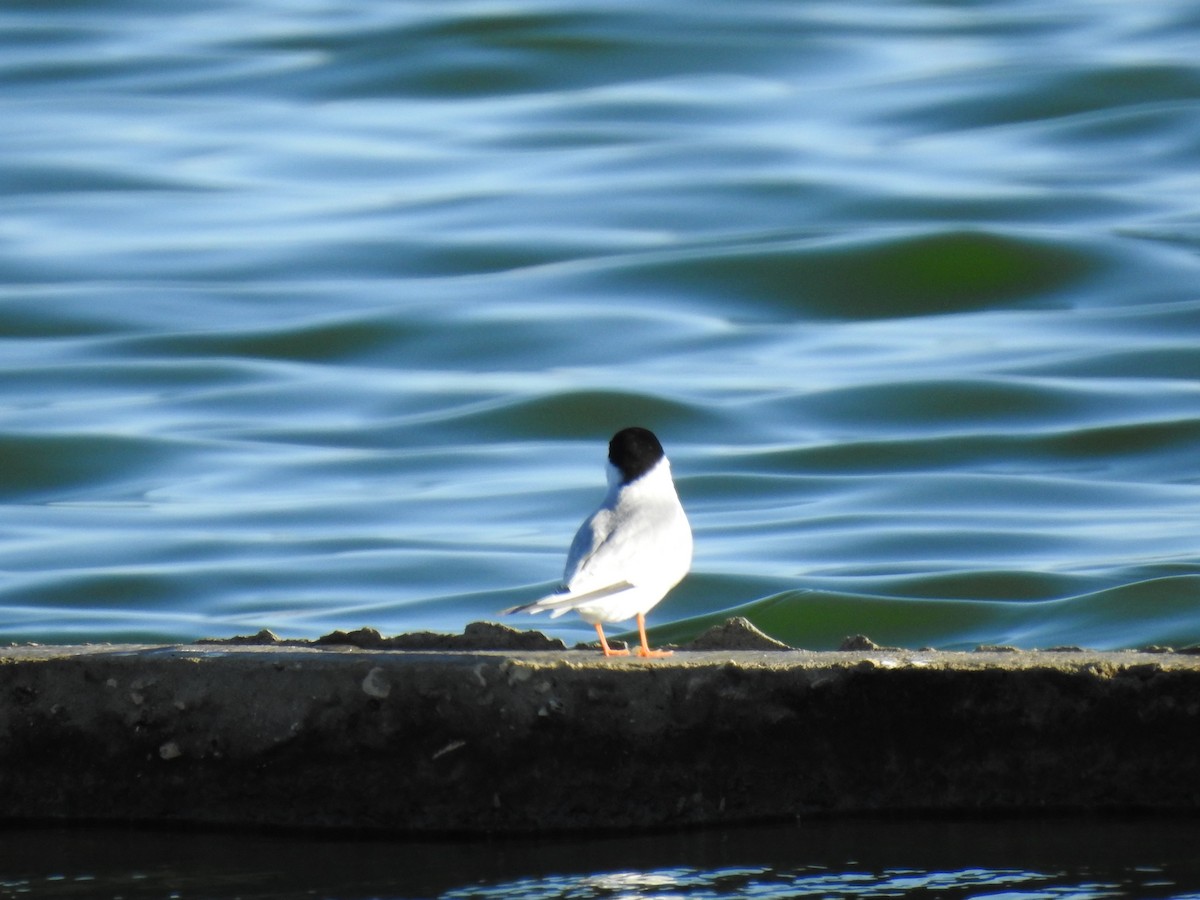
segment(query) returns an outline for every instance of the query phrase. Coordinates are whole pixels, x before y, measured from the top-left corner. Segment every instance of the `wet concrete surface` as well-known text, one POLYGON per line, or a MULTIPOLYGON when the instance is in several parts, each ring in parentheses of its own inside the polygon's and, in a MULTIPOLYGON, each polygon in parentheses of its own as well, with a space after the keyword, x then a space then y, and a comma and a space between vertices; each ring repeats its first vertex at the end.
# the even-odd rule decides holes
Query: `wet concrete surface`
POLYGON ((672 827, 864 812, 985 813, 1116 811, 1200 813, 1200 655, 1188 652, 1094 652, 1086 650, 946 652, 881 648, 860 637, 839 653, 790 650, 734 621, 665 660, 607 659, 588 649, 526 649, 548 639, 484 623, 412 650, 366 629, 310 642, 283 641, 268 633, 231 641, 172 646, 0 647, 0 821, 130 822, 231 827, 347 829, 421 834, 514 833, 672 827))

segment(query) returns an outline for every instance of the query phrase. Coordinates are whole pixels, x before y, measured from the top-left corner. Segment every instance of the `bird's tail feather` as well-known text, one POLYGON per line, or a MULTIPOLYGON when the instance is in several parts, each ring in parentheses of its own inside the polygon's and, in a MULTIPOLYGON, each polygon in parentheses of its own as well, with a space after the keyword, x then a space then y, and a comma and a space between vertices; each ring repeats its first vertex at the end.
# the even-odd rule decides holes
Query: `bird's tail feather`
POLYGON ((555 618, 585 603, 613 595, 632 588, 632 584, 625 580, 614 584, 580 593, 575 593, 564 587, 563 589, 534 601, 503 610, 501 614, 524 612, 536 614, 546 610, 551 610, 551 617, 555 618))

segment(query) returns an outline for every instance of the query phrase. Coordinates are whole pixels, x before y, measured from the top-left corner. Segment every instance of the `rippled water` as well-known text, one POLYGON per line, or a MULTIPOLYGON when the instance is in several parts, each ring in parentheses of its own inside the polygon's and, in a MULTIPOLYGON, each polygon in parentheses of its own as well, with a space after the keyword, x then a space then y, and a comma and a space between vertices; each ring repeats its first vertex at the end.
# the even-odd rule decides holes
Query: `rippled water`
MULTIPOLYGON (((552 586, 577 522, 602 492, 604 442, 619 426, 652 426, 667 445, 698 539, 694 574, 651 616, 661 640, 685 637, 734 609, 793 645, 824 649, 859 631, 885 643, 1131 646, 1200 642, 1200 14, 1189 3, 871 2, 540 0, 408 3, 45 0, 8 3, 0 13, 0 635, 12 640, 181 640, 268 628, 298 638, 351 627, 454 630, 552 586)), ((589 629, 566 616, 551 632, 585 640, 589 629)))
POLYGON ((733 900, 801 898, 914 898, 1019 900, 1155 898, 1200 899, 1200 863, 1194 851, 1200 839, 1197 822, 1052 820, 990 823, 857 821, 587 840, 515 840, 458 844, 356 842, 194 834, 35 831, 4 834, 0 849, 0 898, 100 899, 203 898, 218 900, 312 897, 330 900, 558 900, 733 900))

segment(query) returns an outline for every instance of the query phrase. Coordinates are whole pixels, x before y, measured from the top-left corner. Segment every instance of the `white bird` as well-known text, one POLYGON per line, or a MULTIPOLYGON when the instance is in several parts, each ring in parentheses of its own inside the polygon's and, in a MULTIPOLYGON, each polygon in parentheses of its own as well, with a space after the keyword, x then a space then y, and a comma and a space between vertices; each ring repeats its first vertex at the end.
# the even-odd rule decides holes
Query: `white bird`
POLYGON ((647 643, 644 616, 689 572, 693 548, 692 532, 674 486, 669 463, 656 436, 646 428, 624 428, 610 440, 608 454, 608 492, 601 506, 579 527, 568 553, 562 587, 550 596, 505 611, 538 613, 549 609, 552 619, 573 609, 595 627, 605 656, 628 655, 628 650, 611 650, 604 635, 603 623, 624 621, 636 617, 641 640, 639 657, 662 657, 671 651, 651 651, 647 643))

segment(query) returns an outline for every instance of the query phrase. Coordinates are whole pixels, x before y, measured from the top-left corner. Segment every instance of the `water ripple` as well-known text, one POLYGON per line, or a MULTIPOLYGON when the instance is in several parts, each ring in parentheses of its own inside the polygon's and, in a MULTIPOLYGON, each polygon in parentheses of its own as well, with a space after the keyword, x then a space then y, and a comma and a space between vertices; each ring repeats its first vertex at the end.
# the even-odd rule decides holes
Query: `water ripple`
MULTIPOLYGON (((336 3, 162 6, 118 0, 100 5, 12 3, 0 16, 0 185, 8 201, 0 236, 0 634, 12 639, 188 638, 268 627, 299 636, 359 625, 454 630, 553 584, 577 521, 602 491, 603 444, 613 430, 639 421, 662 434, 698 535, 696 571, 653 615, 666 636, 682 636, 735 609, 801 646, 834 646, 847 632, 918 644, 1194 642, 1200 362, 1196 14, 1170 5, 905 5, 752 2, 735 7, 551 2, 350 7, 336 3)), ((562 637, 587 637, 582 623, 555 620, 562 637)))

